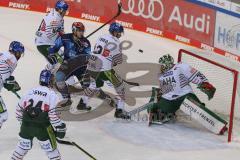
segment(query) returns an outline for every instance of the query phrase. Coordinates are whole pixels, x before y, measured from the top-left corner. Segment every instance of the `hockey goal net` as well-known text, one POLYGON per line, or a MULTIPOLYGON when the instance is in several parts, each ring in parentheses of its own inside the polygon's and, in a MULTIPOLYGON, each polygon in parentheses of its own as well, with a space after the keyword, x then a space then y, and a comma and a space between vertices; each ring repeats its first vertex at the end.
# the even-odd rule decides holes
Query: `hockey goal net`
POLYGON ((240 119, 239 86, 238 81, 239 77, 238 73, 239 67, 237 63, 230 60, 225 57, 214 54, 208 53, 202 53, 194 51, 189 51, 181 49, 178 55, 178 62, 183 62, 187 63, 198 70, 202 72, 208 79, 210 83, 216 87, 216 92, 214 98, 208 102, 207 96, 202 93, 199 89, 197 89, 195 85, 192 85, 194 91, 201 101, 203 101, 209 109, 216 113, 223 118, 228 122, 228 142, 233 140, 237 140, 240 136, 240 119))

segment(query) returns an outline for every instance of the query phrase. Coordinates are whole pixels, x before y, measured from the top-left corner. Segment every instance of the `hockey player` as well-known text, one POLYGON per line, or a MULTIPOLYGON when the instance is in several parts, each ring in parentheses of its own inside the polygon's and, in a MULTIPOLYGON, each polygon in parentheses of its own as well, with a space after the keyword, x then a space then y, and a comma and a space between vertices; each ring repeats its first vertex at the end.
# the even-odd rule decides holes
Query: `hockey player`
POLYGON ((113 68, 115 66, 122 63, 123 59, 122 58, 122 54, 120 46, 120 42, 119 38, 123 35, 124 29, 122 25, 114 22, 110 25, 109 32, 111 34, 107 34, 99 37, 95 45, 93 53, 90 59, 89 58, 88 68, 87 68, 89 76, 92 78, 96 81, 96 87, 98 88, 103 86, 104 85, 104 81, 110 81, 113 85, 118 95, 117 98, 117 106, 114 117, 118 118, 128 119, 130 118, 126 113, 124 110, 125 90, 124 84, 123 81, 120 76, 119 77, 113 68))
MULTIPOLYGON (((67 99, 66 104, 70 105, 71 104, 71 100, 67 85, 66 85, 65 81, 70 77, 74 75, 78 78, 80 82, 86 70, 86 65, 87 65, 91 50, 91 45, 88 39, 84 37, 85 27, 81 22, 74 22, 72 25, 72 33, 66 34, 64 34, 56 40, 54 45, 53 46, 49 48, 49 54, 48 59, 51 64, 55 64, 58 62, 56 54, 62 46, 64 49, 63 58, 64 62, 63 63, 56 73, 56 84, 63 97, 63 98, 67 99)), ((88 101, 88 97, 84 96, 80 100, 80 102, 77 107, 80 110, 89 110, 92 108, 88 106, 87 105, 88 101)))
MULTIPOLYGON (((54 45, 55 40, 61 35, 64 34, 64 22, 63 18, 65 15, 68 9, 68 5, 65 1, 61 0, 60 0, 56 2, 55 9, 51 10, 43 19, 36 33, 36 35, 35 42, 38 50, 46 59, 48 55, 48 50, 50 46, 54 45)), ((59 61, 61 61, 61 57, 56 53, 57 56, 59 61)))
POLYGON ((204 104, 197 98, 198 97, 194 94, 189 82, 196 84, 200 90, 204 92, 208 96, 209 100, 212 98, 216 90, 214 86, 209 83, 207 78, 200 72, 186 63, 181 63, 174 64, 174 58, 168 54, 163 56, 159 58, 160 68, 160 73, 159 77, 160 87, 158 88, 153 88, 151 97, 150 101, 155 103, 149 103, 148 109, 149 115, 149 124, 151 124, 152 120, 165 121, 169 120, 175 117, 175 113, 180 107, 182 103, 186 97, 190 97, 200 104, 204 104), (157 99, 154 98, 157 97, 157 99))
POLYGON ((27 153, 32 147, 32 142, 35 137, 38 139, 42 149, 46 152, 47 155, 50 160, 60 160, 61 156, 57 148, 56 137, 64 138, 66 130, 66 125, 59 118, 56 112, 56 108, 59 101, 58 95, 51 89, 53 82, 53 76, 49 70, 43 70, 40 74, 39 83, 41 85, 32 89, 23 97, 21 99, 16 108, 16 119, 20 122, 21 126, 19 136, 19 141, 17 145, 15 150, 12 155, 12 160, 22 160, 27 153))
MULTIPOLYGON (((0 92, 3 87, 9 91, 16 92, 20 90, 21 88, 17 82, 12 74, 16 67, 18 61, 24 53, 24 48, 23 44, 17 41, 13 41, 12 43, 11 41, 9 48, 9 52, 6 52, 0 53, 0 92)), ((2 97, 0 95, 0 129, 2 125, 7 119, 8 117, 7 109, 4 102, 3 101, 2 97)))

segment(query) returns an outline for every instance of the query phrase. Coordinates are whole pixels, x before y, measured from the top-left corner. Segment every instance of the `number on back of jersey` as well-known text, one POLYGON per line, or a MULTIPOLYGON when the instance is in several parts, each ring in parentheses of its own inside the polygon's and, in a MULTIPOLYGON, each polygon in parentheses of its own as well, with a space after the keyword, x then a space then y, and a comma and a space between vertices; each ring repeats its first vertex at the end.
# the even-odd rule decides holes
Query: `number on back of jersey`
POLYGON ((43 19, 39 27, 38 31, 46 31, 46 24, 44 20, 43 19))
POLYGON ((108 57, 110 54, 110 50, 104 48, 100 45, 95 45, 93 53, 96 54, 100 54, 104 57, 108 57))
POLYGON ((40 101, 36 102, 36 105, 34 105, 34 101, 33 99, 29 99, 29 100, 24 102, 24 106, 25 110, 29 116, 33 118, 38 117, 39 114, 44 111, 49 111, 49 105, 45 104, 43 104, 43 101, 40 101))

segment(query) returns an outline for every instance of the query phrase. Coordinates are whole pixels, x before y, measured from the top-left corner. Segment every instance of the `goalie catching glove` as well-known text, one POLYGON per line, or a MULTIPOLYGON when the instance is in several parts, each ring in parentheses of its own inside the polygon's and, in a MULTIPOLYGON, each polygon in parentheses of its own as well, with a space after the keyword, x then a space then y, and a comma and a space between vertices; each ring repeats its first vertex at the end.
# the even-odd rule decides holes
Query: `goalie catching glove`
POLYGON ((212 99, 216 91, 216 88, 208 82, 201 82, 203 83, 199 84, 197 88, 199 88, 203 93, 207 94, 208 98, 208 100, 212 99))
POLYGON ((11 76, 5 80, 4 87, 6 89, 9 91, 16 92, 20 90, 21 90, 21 88, 17 82, 16 81, 14 77, 15 76, 11 76))

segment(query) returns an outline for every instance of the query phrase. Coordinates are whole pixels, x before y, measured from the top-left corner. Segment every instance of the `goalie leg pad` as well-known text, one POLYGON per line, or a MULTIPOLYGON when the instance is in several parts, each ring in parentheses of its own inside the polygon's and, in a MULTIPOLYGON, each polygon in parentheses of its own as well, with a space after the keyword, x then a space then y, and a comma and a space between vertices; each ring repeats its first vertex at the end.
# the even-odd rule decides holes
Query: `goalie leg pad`
POLYGON ((205 127, 211 131, 216 134, 223 134, 223 130, 226 131, 226 128, 227 122, 219 116, 204 106, 193 100, 188 97, 187 97, 182 104, 180 108, 183 112, 190 116, 201 124, 205 127))

